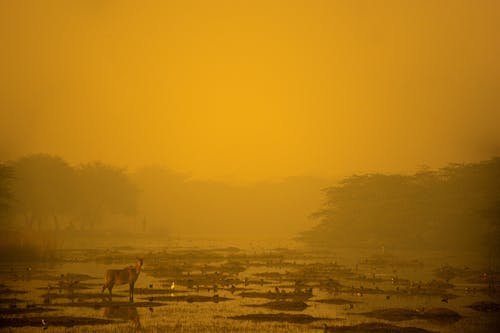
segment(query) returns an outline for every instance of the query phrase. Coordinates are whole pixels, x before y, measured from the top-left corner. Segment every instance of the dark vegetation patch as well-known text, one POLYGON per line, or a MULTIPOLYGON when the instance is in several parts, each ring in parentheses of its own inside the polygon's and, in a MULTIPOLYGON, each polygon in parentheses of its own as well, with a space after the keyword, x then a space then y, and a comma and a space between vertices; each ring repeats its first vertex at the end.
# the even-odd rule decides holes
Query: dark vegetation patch
MULTIPOLYGON (((76 299, 80 300, 97 299, 109 299, 109 294, 97 292, 93 293, 68 292, 60 293, 54 292, 52 293, 47 293, 42 295, 43 298, 48 300, 57 299, 69 299, 74 300, 76 299)), ((123 298, 128 296, 120 294, 113 294, 112 298, 123 298)))
POLYGON ((83 274, 67 273, 59 277, 66 281, 84 281, 91 280, 102 279, 101 277, 89 276, 91 275, 83 274))
POLYGON ((267 292, 243 292, 238 295, 241 297, 255 298, 276 299, 287 299, 302 300, 306 300, 312 297, 312 294, 305 292, 298 292, 300 293, 291 292, 287 293, 283 289, 279 294, 274 292, 269 291, 267 292))
POLYGON ((5 295, 20 294, 24 294, 28 292, 24 291, 18 290, 13 290, 7 287, 3 286, 1 287, 0 288, 0 295, 5 295))
POLYGON ((324 299, 316 300, 316 302, 327 304, 341 305, 345 305, 350 304, 361 303, 358 301, 354 301, 338 298, 334 298, 330 299, 324 299))
POLYGON ((0 298, 0 304, 13 304, 21 302, 25 302, 23 300, 15 298, 0 298))
POLYGON ((55 311, 55 309, 36 306, 32 307, 27 307, 5 308, 1 308, 0 311, 0 315, 12 315, 16 314, 37 313, 41 313, 46 312, 55 311))
POLYGON ((389 324, 383 323, 363 323, 358 325, 348 326, 343 326, 325 327, 323 332, 333 332, 356 333, 429 333, 432 332, 421 328, 413 327, 401 327, 389 324))
POLYGON ((25 327, 23 326, 42 327, 42 320, 46 321, 46 327, 54 326, 71 327, 79 325, 101 325, 119 323, 118 321, 103 319, 83 317, 59 316, 52 317, 32 317, 10 318, 2 318, 0 321, 0 327, 25 327))
POLYGON ((246 320, 262 322, 272 321, 277 322, 285 322, 292 323, 305 324, 313 322, 319 320, 323 320, 327 318, 319 318, 304 314, 289 314, 285 313, 271 314, 260 313, 258 314, 251 314, 228 317, 229 319, 240 320, 246 320))
POLYGON ((158 296, 150 297, 149 300, 153 302, 155 301, 164 302, 186 302, 190 303, 199 302, 214 302, 216 303, 231 300, 231 298, 213 296, 193 295, 184 295, 180 296, 158 296))
MULTIPOLYGON (((34 289, 41 290, 48 290, 52 292, 73 291, 77 289, 90 289, 97 286, 97 283, 96 285, 82 284, 79 283, 71 286, 66 285, 66 286, 58 284, 50 285, 49 285, 45 287, 38 287, 34 289)), ((99 284, 100 287, 103 284, 99 284)))
POLYGON ((484 312, 496 312, 500 311, 500 304, 493 302, 482 301, 480 302, 476 302, 468 306, 467 307, 477 311, 484 312))
POLYGON ((252 291, 250 292, 241 292, 241 293, 237 295, 241 297, 254 298, 260 298, 273 299, 277 299, 276 294, 269 292, 256 292, 252 291))
POLYGON ((456 312, 449 309, 443 308, 432 308, 428 310, 422 310, 399 308, 390 308, 384 309, 376 310, 360 314, 370 317, 391 321, 402 321, 416 319, 421 319, 437 323, 451 323, 457 321, 461 319, 461 315, 456 312))
POLYGON ((112 302, 77 302, 65 303, 57 304, 57 306, 70 307, 90 307, 96 309, 107 307, 128 307, 132 308, 151 307, 156 307, 160 306, 165 305, 164 303, 152 302, 116 302, 110 301, 112 302))
POLYGON ((255 307, 262 307, 271 309, 275 310, 288 311, 301 311, 305 310, 308 306, 305 302, 301 301, 273 301, 268 303, 258 304, 248 305, 246 306, 255 307))
POLYGON ((134 295, 147 295, 162 294, 181 293, 185 293, 188 291, 166 289, 162 289, 144 288, 134 288, 134 295))

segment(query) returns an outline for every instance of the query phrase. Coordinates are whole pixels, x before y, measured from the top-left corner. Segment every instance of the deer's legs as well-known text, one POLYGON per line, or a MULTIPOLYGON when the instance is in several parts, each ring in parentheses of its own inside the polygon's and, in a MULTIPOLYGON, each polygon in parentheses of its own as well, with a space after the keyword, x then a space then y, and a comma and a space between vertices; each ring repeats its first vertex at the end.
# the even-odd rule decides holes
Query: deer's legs
POLYGON ((132 301, 133 301, 134 291, 134 283, 131 283, 129 286, 129 300, 132 301))

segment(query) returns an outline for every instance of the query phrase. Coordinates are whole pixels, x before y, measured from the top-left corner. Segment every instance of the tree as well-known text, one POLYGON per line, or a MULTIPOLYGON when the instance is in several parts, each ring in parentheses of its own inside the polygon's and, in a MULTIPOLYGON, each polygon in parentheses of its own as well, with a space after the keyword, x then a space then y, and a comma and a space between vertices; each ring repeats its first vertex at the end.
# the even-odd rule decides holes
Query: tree
POLYGON ((12 186, 12 182, 14 178, 13 171, 11 167, 4 164, 0 164, 0 218, 4 219, 8 212, 11 207, 13 199, 13 195, 11 187, 12 186))
POLYGON ((77 170, 78 180, 81 193, 78 210, 83 225, 87 224, 92 227, 101 222, 103 214, 120 214, 128 216, 135 215, 137 207, 137 189, 130 180, 123 169, 118 168, 97 162, 81 165, 77 170))
POLYGON ((52 224, 48 221, 53 221, 52 225, 57 227, 58 221, 57 216, 61 214, 70 214, 74 209, 78 193, 76 186, 76 176, 74 170, 62 158, 45 154, 36 154, 23 157, 11 163, 11 166, 16 176, 15 182, 13 182, 13 191, 17 200, 16 206, 16 210, 25 215, 25 222, 28 227, 32 228, 35 222, 40 229, 43 226, 49 227, 52 224))
POLYGON ((498 205, 500 201, 500 157, 478 163, 464 164, 453 164, 435 171, 423 170, 413 175, 389 175, 373 174, 350 177, 325 190, 326 200, 322 209, 312 216, 320 222, 316 226, 302 235, 302 239, 311 244, 350 246, 375 245, 389 245, 421 248, 425 247, 467 249, 483 247, 487 244, 498 244, 498 205), (494 242, 485 242, 492 234, 496 234, 494 242))

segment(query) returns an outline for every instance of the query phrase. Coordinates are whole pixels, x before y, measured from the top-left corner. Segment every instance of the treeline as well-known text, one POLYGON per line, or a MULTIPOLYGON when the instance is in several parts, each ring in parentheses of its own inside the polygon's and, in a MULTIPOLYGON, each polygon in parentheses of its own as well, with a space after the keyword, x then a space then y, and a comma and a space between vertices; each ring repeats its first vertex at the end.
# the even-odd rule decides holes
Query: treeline
MULTIPOLYGON (((286 239, 308 228, 307 215, 321 207, 321 188, 332 182, 322 179, 304 178, 291 178, 281 182, 236 186, 213 182, 191 180, 187 175, 178 174, 161 167, 149 167, 130 173, 123 169, 99 162, 71 165, 58 156, 36 154, 0 164, 0 228, 3 238, 11 238, 7 232, 16 232, 21 242, 27 231, 31 231, 32 238, 39 239, 41 233, 60 240, 61 233, 73 234, 83 239, 83 235, 94 232, 89 242, 101 237, 111 240, 136 236, 141 232, 147 241, 155 236, 181 235, 220 239, 240 235, 257 239, 267 238, 286 239)), ((422 170, 413 175, 394 175, 372 174, 348 177, 325 190, 324 205, 312 215, 317 222, 316 226, 300 235, 300 239, 310 245, 322 247, 376 247, 381 246, 403 248, 466 249, 485 248, 498 250, 500 234, 500 157, 483 162, 470 164, 454 164, 438 170, 422 170)))
POLYGON ((240 237, 247 240, 249 236, 257 238, 290 238, 307 227, 309 213, 317 208, 321 198, 320 189, 330 183, 323 179, 308 177, 296 177, 277 182, 265 182, 243 186, 238 186, 217 182, 193 180, 187 175, 174 172, 160 166, 148 166, 132 172, 99 162, 76 165, 70 165, 61 157, 43 154, 23 156, 18 159, 0 164, 0 227, 7 227, 13 230, 77 231, 96 232, 94 239, 101 237, 96 231, 106 229, 116 240, 119 232, 130 232, 134 238, 140 233, 146 238, 160 236, 194 236, 198 238, 217 239, 240 237))
POLYGON ((135 216, 137 209, 137 189, 123 169, 103 164, 99 162, 71 166, 60 157, 43 154, 36 154, 23 157, 0 165, 0 217, 3 228, 34 230, 82 230, 95 227, 107 222, 110 216, 135 216))
POLYGON ((480 163, 464 164, 453 164, 437 170, 422 170, 413 175, 396 175, 370 174, 346 178, 336 185, 325 189, 326 199, 322 208, 311 216, 319 222, 314 228, 302 234, 300 238, 311 245, 322 247, 340 247, 379 246, 416 249, 458 249, 462 250, 481 249, 498 253, 500 237, 500 158, 497 157, 480 163))

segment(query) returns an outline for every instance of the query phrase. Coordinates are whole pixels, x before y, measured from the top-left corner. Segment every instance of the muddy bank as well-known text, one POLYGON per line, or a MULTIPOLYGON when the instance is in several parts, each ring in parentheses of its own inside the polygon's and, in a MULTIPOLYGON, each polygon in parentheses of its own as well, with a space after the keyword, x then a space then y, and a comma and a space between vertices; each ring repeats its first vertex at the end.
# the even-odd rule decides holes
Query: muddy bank
POLYGON ((283 289, 280 293, 272 292, 271 291, 265 292, 243 292, 237 295, 244 298, 255 298, 276 299, 287 299, 302 300, 306 300, 312 297, 312 293, 304 292, 294 293, 296 292, 285 292, 283 289))
POLYGON ((214 303, 221 302, 231 300, 231 298, 221 297, 215 296, 217 295, 212 296, 192 295, 184 295, 182 296, 156 296, 148 298, 151 302, 157 301, 162 302, 186 302, 190 303, 199 302, 216 302, 214 303))
POLYGON ((134 291, 134 295, 146 295, 165 294, 184 293, 188 292, 187 291, 166 289, 165 288, 161 289, 145 288, 135 288, 134 291))
POLYGON ((262 313, 257 314, 251 314, 243 315, 228 317, 229 319, 240 320, 245 320, 261 322, 267 322, 271 321, 276 322, 283 322, 303 324, 307 324, 315 321, 329 319, 327 318, 319 318, 304 314, 292 314, 280 313, 276 314, 262 313))
POLYGON ((322 299, 314 301, 317 302, 327 304, 340 305, 344 305, 360 303, 359 301, 354 301, 338 298, 334 298, 330 299, 322 299))
MULTIPOLYGON (((0 315, 14 315, 18 314, 37 313, 41 313, 55 311, 57 309, 34 306, 35 307, 27 307, 5 308, 1 308, 0 311, 0 315)), ((4 319, 3 317, 2 320, 4 319)))
POLYGON ((500 311, 500 304, 493 302, 481 301, 483 302, 476 302, 468 306, 467 307, 477 311, 484 312, 496 312, 500 311))
POLYGON ((323 328, 324 332, 332 332, 355 333, 429 333, 433 332, 421 328, 413 327, 401 327, 389 324, 381 323, 363 323, 358 325, 348 326, 331 326, 333 327, 325 326, 323 328))
MULTIPOLYGON (((89 293, 69 292, 62 293, 47 293, 42 295, 43 298, 48 300, 61 299, 81 300, 98 299, 109 299, 109 294, 97 292, 98 293, 89 293)), ((123 298, 128 297, 128 295, 118 294, 113 294, 112 298, 123 298)))
POLYGON ((360 314, 369 317, 391 321, 402 321, 416 319, 421 319, 437 323, 451 323, 459 320, 463 317, 456 312, 445 308, 432 308, 427 310, 423 309, 423 310, 399 308, 390 308, 384 309, 376 310, 360 314))
POLYGON ((305 302, 299 301, 272 301, 274 302, 269 302, 261 304, 256 304, 248 305, 246 306, 253 307, 261 307, 275 310, 288 311, 301 311, 305 310, 308 306, 305 302))
POLYGON ((70 303, 65 303, 57 304, 57 306, 68 307, 89 307, 97 309, 107 307, 126 307, 130 308, 147 307, 156 307, 160 306, 165 305, 164 303, 154 302, 74 302, 70 303))
POLYGON ((38 327, 43 328, 42 320, 45 320, 46 326, 45 327, 55 326, 70 327, 81 325, 100 325, 121 323, 125 321, 117 321, 113 320, 92 318, 82 317, 60 316, 56 316, 54 317, 33 317, 11 318, 2 318, 0 321, 0 327, 20 327, 27 326, 38 327))

